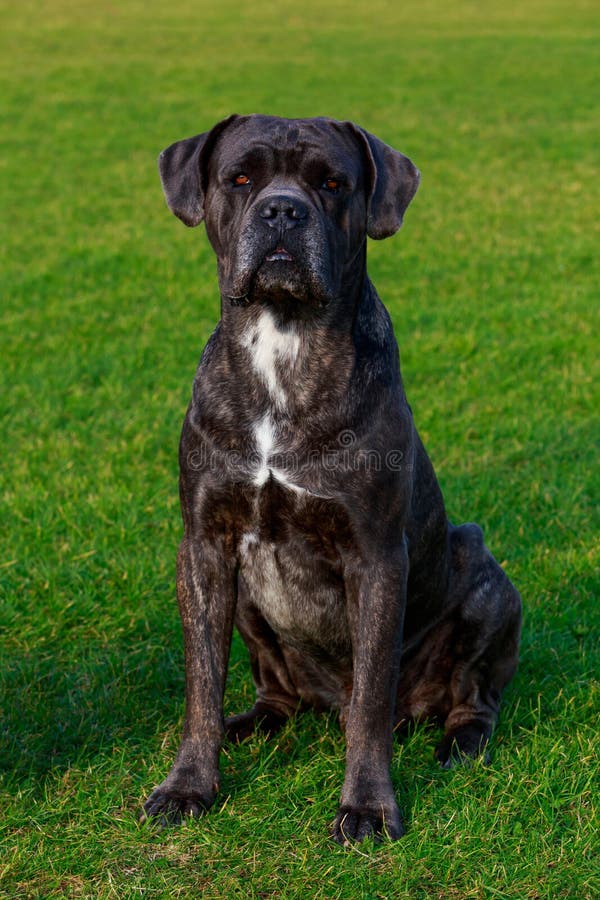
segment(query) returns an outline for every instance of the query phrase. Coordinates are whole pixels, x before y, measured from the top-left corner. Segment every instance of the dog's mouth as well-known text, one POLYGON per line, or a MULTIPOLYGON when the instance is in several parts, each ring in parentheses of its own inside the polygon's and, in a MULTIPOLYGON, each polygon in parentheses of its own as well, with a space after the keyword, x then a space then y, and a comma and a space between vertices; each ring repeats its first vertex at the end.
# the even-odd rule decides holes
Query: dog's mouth
POLYGON ((294 260, 293 256, 284 248, 279 245, 274 251, 266 256, 265 259, 266 262, 276 262, 280 261, 287 262, 293 262, 294 260))
POLYGON ((280 309, 289 307, 291 317, 301 315, 300 306, 305 306, 307 316, 312 309, 325 305, 334 295, 329 283, 327 247, 321 247, 318 239, 319 235, 311 236, 306 228, 303 233, 287 235, 262 235, 251 221, 243 231, 235 249, 235 256, 228 267, 225 258, 220 262, 219 275, 222 293, 234 306, 246 306, 255 302, 274 304, 280 309))

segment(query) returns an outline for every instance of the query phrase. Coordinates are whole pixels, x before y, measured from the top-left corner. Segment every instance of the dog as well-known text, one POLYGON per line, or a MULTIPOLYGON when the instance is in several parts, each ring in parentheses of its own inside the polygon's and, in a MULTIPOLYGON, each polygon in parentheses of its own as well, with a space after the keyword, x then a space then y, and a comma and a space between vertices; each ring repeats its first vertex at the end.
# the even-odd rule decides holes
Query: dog
POLYGON ((217 262, 223 314, 201 357, 180 441, 180 492, 184 531, 178 554, 177 591, 184 636, 186 708, 182 739, 172 770, 146 801, 143 817, 172 822, 207 811, 219 787, 219 752, 223 739, 242 740, 258 730, 272 735, 293 715, 308 708, 337 711, 346 739, 345 778, 331 836, 340 844, 399 837, 405 832, 390 776, 394 730, 411 721, 431 718, 445 728, 434 754, 444 768, 484 753, 498 715, 501 694, 517 666, 521 613, 521 597, 486 547, 477 524, 449 524, 434 471, 416 430, 401 379, 398 350, 390 319, 366 272, 367 236, 380 240, 397 232, 421 175, 409 159, 355 124, 325 118, 289 119, 259 115, 232 115, 207 132, 171 145, 158 158, 167 206, 189 227, 204 222, 217 262), (252 709, 223 721, 223 695, 234 623, 248 647, 257 697, 252 709))

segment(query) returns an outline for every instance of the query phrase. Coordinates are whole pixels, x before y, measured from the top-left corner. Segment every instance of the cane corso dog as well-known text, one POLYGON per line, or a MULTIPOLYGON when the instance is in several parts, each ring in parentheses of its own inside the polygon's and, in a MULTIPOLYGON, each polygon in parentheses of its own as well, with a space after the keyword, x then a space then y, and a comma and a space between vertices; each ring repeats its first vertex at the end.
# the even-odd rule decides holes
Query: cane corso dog
POLYGON ((223 314, 200 359, 180 442, 180 489, 184 534, 178 553, 177 590, 185 644, 186 712, 182 739, 172 771, 145 803, 145 816, 174 822, 209 809, 219 788, 219 750, 224 737, 241 741, 258 729, 273 734, 294 714, 308 708, 337 711, 346 739, 345 777, 332 835, 339 843, 401 836, 404 830, 390 775, 394 730, 405 722, 431 717, 445 730, 435 754, 443 768, 484 753, 497 717, 501 694, 517 665, 521 610, 520 596, 485 545, 478 525, 449 523, 433 468, 418 435, 401 381, 398 350, 389 316, 366 273, 367 236, 380 240, 397 232, 421 177, 410 159, 351 122, 234 114, 205 133, 173 144, 160 155, 159 167, 168 206, 189 227, 203 222, 216 255, 223 314), (257 696, 252 709, 223 721, 223 698, 234 623, 248 647, 257 696))

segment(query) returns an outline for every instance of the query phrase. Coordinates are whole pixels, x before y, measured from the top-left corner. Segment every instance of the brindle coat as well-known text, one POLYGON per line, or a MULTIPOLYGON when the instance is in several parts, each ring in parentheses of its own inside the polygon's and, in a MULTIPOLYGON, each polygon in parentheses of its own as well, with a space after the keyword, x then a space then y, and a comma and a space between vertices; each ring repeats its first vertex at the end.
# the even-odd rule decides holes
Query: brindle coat
POLYGON ((366 237, 383 238, 396 232, 418 185, 419 173, 407 158, 356 126, 327 119, 289 120, 260 116, 232 116, 209 132, 170 146, 159 159, 168 206, 190 227, 204 220, 218 263, 223 315, 201 358, 180 444, 180 491, 185 533, 179 550, 177 588, 185 641, 186 715, 181 745, 171 772, 145 803, 146 815, 176 821, 212 805, 219 783, 219 751, 224 735, 240 740, 259 728, 273 733, 296 711, 309 707, 338 710, 346 735, 346 774, 332 836, 341 843, 386 833, 393 840, 404 832, 389 773, 394 726, 412 719, 436 718, 446 729, 435 755, 444 767, 484 751, 497 717, 501 693, 516 669, 520 623, 520 596, 484 544, 480 528, 472 523, 456 527, 448 522, 435 474, 415 428, 401 380, 398 351, 390 319, 366 272, 366 237), (223 722, 223 693, 234 621, 248 647, 257 694, 253 709, 223 722))

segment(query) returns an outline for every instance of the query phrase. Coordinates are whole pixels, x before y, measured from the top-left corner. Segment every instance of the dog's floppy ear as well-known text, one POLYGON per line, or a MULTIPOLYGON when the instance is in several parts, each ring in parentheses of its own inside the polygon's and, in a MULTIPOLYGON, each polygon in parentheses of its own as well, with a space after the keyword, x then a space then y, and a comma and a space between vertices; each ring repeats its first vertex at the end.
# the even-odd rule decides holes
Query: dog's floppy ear
POLYGON ((218 123, 210 131, 174 143, 161 153, 158 160, 159 171, 166 200, 170 210, 188 226, 193 227, 199 225, 204 217, 204 199, 206 164, 216 140, 231 122, 239 117, 233 115, 218 123))
POLYGON ((400 228, 404 214, 418 187, 421 174, 408 157, 395 150, 373 135, 358 127, 353 126, 363 143, 371 171, 371 191, 368 205, 367 234, 374 239, 382 239, 392 235, 400 228))

